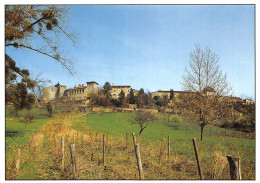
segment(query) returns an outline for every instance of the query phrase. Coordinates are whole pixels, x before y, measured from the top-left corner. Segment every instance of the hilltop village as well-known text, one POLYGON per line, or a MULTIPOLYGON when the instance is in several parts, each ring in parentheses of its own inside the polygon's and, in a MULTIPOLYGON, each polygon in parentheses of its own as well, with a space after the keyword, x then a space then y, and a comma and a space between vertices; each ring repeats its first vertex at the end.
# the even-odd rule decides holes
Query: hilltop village
MULTIPOLYGON (((82 84, 75 85, 74 88, 68 88, 64 85, 59 84, 59 83, 54 86, 50 86, 43 89, 43 94, 39 101, 40 103, 45 104, 51 102, 54 106, 67 104, 73 107, 84 108, 88 107, 92 105, 93 107, 93 98, 97 97, 101 98, 105 98, 104 93, 100 89, 98 83, 94 81, 89 81, 91 82, 86 82, 86 85, 82 84)), ((111 100, 112 102, 119 100, 123 93, 124 97, 127 99, 124 105, 114 105, 116 106, 133 109, 140 108, 138 104, 138 100, 137 96, 140 94, 140 90, 134 90, 131 86, 127 85, 114 85, 113 82, 109 91, 111 100), (137 102, 129 101, 131 90, 136 99, 137 102)), ((158 106, 166 105, 162 102, 166 102, 166 104, 171 103, 172 100, 177 100, 182 95, 195 94, 191 91, 176 91, 172 90, 166 91, 159 90, 154 92, 149 92, 146 97, 148 101, 153 100, 157 101, 158 106)), ((240 103, 244 105, 249 105, 255 103, 249 99, 242 100, 241 98, 235 97, 229 96, 231 97, 222 97, 231 102, 236 103, 240 103)), ((210 96, 214 96, 216 93, 212 88, 208 87, 203 90, 203 93, 210 96)), ((157 108, 150 105, 145 108, 157 108)), ((110 106, 108 105, 102 105, 105 106, 110 106)))

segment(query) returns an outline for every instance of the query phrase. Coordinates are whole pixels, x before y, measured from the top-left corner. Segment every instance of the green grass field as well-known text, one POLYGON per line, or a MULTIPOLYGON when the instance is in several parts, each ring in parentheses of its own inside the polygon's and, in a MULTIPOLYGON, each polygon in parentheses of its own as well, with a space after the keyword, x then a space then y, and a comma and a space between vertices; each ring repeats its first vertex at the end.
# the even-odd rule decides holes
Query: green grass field
MULTIPOLYGON (((199 151, 201 157, 201 161, 207 164, 211 163, 211 159, 215 152, 221 152, 223 157, 227 155, 241 156, 241 163, 244 168, 244 171, 254 173, 255 167, 255 140, 249 139, 225 138, 220 135, 226 133, 241 136, 240 132, 225 129, 210 125, 206 125, 204 132, 204 140, 200 142, 200 127, 183 118, 178 129, 179 130, 174 129, 172 124, 167 122, 167 117, 165 120, 163 127, 163 132, 164 144, 166 144, 167 137, 170 135, 173 152, 179 155, 187 156, 190 158, 194 158, 194 152, 192 143, 192 139, 196 137, 199 151)), ((94 130, 98 132, 107 133, 111 135, 124 136, 127 134, 135 133, 141 144, 146 144, 151 143, 160 145, 162 122, 161 120, 151 122, 149 126, 139 136, 139 126, 136 124, 130 124, 132 113, 109 113, 103 114, 91 113, 93 114, 79 118, 71 123, 73 128, 82 132, 87 131, 90 129, 94 130)))
MULTIPOLYGON (((17 117, 13 116, 11 112, 12 110, 10 107, 6 108, 6 112, 5 131, 5 138, 6 145, 7 149, 10 144, 17 146, 18 145, 24 145, 33 134, 37 133, 42 125, 48 120, 49 120, 47 111, 45 109, 33 108, 29 112, 36 118, 34 119, 33 119, 31 123, 27 124, 27 125, 19 120, 17 117)), ((20 116, 25 116, 28 112, 28 110, 23 110, 18 112, 19 117, 20 116)))
POLYGON ((24 145, 32 135, 38 132, 40 127, 49 119, 34 119, 31 124, 26 125, 26 124, 21 122, 16 118, 6 118, 6 126, 5 130, 6 136, 5 141, 6 139, 6 146, 7 148, 9 144, 13 144, 24 145))
MULTIPOLYGON (((53 119, 48 118, 46 110, 42 109, 34 109, 30 112, 37 118, 27 125, 21 122, 13 116, 9 115, 9 111, 7 109, 5 126, 6 136, 6 161, 8 165, 6 170, 8 179, 64 179, 64 174, 60 172, 58 160, 53 150, 53 136, 58 128, 62 129, 65 127, 63 122, 69 121, 69 128, 61 135, 67 135, 68 130, 74 133, 71 129, 72 128, 90 138, 90 133, 97 133, 100 140, 102 134, 109 135, 109 142, 107 159, 109 167, 116 171, 121 171, 121 166, 126 168, 131 161, 131 168, 126 177, 123 170, 116 175, 112 173, 106 176, 106 172, 100 173, 99 168, 95 161, 91 163, 97 170, 89 168, 84 174, 84 168, 81 173, 82 178, 92 179, 134 178, 133 176, 136 169, 134 156, 128 155, 132 153, 132 141, 131 134, 135 133, 141 148, 141 153, 144 163, 149 167, 145 167, 147 178, 156 179, 156 175, 149 176, 149 171, 162 173, 164 168, 168 175, 160 174, 160 178, 177 179, 196 179, 196 161, 192 141, 193 137, 197 139, 197 145, 203 173, 206 179, 212 179, 214 174, 216 179, 229 179, 229 175, 226 155, 233 155, 240 156, 241 160, 242 178, 245 180, 255 178, 255 140, 242 138, 245 134, 243 133, 225 129, 210 125, 205 126, 203 143, 200 140, 200 130, 199 126, 188 120, 176 115, 181 121, 176 127, 174 122, 168 123, 166 116, 163 125, 163 149, 164 157, 167 157, 167 138, 169 134, 171 138, 171 146, 172 162, 161 166, 157 162, 159 157, 162 126, 162 120, 153 121, 139 136, 140 127, 136 124, 131 124, 132 117, 133 113, 108 113, 100 114, 96 113, 86 114, 69 114, 53 119), (23 158, 21 168, 22 171, 18 174, 14 172, 18 144, 22 146, 23 158), (124 149, 126 133, 128 134, 129 152, 127 157, 124 149), (44 124, 44 129, 32 140, 32 135, 38 132, 44 124), (42 145, 39 147, 32 145, 40 140, 42 145), (226 134, 233 135, 240 138, 227 138, 226 134), (222 175, 217 175, 219 170, 222 175), (45 125, 46 121, 50 121, 45 125)), ((80 166, 84 167, 85 163, 89 163, 90 153, 89 145, 85 145, 83 150, 78 147, 79 155, 83 162, 80 166)), ((95 155, 96 162, 100 157, 100 152, 101 148, 98 140, 93 138, 94 147, 97 152, 95 155)), ((72 133, 69 138, 67 143, 72 143, 72 133)), ((20 116, 25 115, 27 111, 21 111, 20 116)), ((68 158, 68 166, 70 162, 68 158)))

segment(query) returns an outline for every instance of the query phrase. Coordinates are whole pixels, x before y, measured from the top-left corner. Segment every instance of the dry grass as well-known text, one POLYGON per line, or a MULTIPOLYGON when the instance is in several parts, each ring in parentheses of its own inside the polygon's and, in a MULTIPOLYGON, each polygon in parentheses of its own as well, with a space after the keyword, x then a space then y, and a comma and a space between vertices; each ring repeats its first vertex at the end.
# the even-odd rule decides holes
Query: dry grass
MULTIPOLYGON (((52 120, 44 124, 38 134, 34 135, 30 141, 26 145, 22 147, 21 167, 18 173, 15 168, 16 158, 11 157, 17 157, 17 147, 14 147, 12 152, 6 156, 6 179, 57 179, 68 180, 73 179, 69 145, 75 143, 76 145, 76 157, 77 179, 86 180, 135 180, 139 178, 132 138, 128 137, 128 145, 126 149, 126 140, 124 136, 109 136, 107 142, 107 134, 105 134, 106 147, 105 150, 105 161, 103 167, 102 158, 102 140, 103 134, 92 131, 87 131, 83 133, 76 131, 70 127, 70 122, 86 114, 69 114, 67 115, 58 115, 52 120), (65 137, 65 169, 61 172, 61 137, 65 137)), ((166 142, 164 142, 164 148, 161 164, 159 161, 159 156, 160 150, 159 141, 147 144, 141 138, 136 141, 140 144, 144 175, 145 179, 150 180, 175 180, 198 179, 197 170, 197 166, 194 157, 190 158, 176 154, 172 154, 169 161, 167 155, 166 142)), ((227 162, 222 152, 215 152, 211 158, 213 163, 204 169, 205 178, 210 179, 228 179, 227 175, 227 162)))

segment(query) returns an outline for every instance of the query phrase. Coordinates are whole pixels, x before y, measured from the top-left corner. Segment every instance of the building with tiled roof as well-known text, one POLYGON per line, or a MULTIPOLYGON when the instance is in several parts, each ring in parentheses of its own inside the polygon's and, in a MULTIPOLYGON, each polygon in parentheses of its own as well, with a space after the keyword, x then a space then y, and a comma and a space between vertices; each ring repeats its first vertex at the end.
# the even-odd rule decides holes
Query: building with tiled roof
POLYGON ((123 90, 125 94, 125 96, 129 95, 130 93, 131 86, 127 85, 116 85, 112 84, 111 89, 111 94, 113 99, 118 99, 119 97, 119 93, 120 95, 121 90, 123 90))

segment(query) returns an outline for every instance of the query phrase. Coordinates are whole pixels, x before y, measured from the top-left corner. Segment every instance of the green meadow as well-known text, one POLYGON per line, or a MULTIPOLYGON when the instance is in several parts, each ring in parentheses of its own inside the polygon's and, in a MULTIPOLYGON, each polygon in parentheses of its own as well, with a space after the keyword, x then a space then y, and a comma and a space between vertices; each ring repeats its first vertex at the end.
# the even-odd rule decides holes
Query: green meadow
POLYGON ((82 132, 86 132, 90 130, 94 130, 98 133, 113 135, 122 138, 128 134, 129 137, 133 133, 135 133, 141 145, 156 144, 159 148, 162 131, 163 133, 163 137, 164 147, 166 148, 168 135, 170 135, 172 153, 175 154, 193 159, 195 158, 192 140, 193 138, 197 138, 197 144, 202 163, 209 165, 212 163, 212 157, 216 152, 220 153, 225 158, 226 155, 240 156, 243 171, 250 172, 254 174, 249 177, 254 176, 255 166, 255 140, 243 138, 246 135, 242 132, 237 132, 233 130, 224 129, 216 126, 208 125, 205 128, 203 141, 200 141, 200 127, 196 124, 179 116, 181 119, 178 129, 174 128, 173 122, 167 122, 167 115, 164 119, 163 128, 162 125, 162 118, 159 120, 150 122, 148 127, 139 135, 140 127, 136 124, 131 124, 132 113, 107 113, 103 114, 94 113, 82 117, 71 122, 72 128, 82 132), (225 136, 227 134, 230 136, 225 136))
POLYGON ((24 116, 29 113, 30 113, 36 118, 29 123, 27 125, 19 120, 16 116, 12 115, 12 110, 9 106, 9 108, 6 108, 5 133, 5 141, 7 149, 11 144, 12 144, 16 146, 19 145, 23 145, 30 139, 33 134, 37 133, 42 125, 48 120, 50 120, 51 119, 46 116, 48 115, 46 110, 37 108, 33 108, 31 111, 25 110, 19 111, 18 114, 20 117, 24 116))
MULTIPOLYGON (((226 155, 240 156, 241 160, 241 168, 243 180, 251 180, 255 178, 255 140, 246 138, 247 134, 210 125, 206 126, 204 132, 204 139, 200 142, 200 127, 192 121, 186 119, 178 115, 174 116, 180 120, 177 124, 174 122, 168 122, 168 115, 161 116, 158 120, 149 122, 149 126, 139 135, 140 127, 136 124, 132 124, 132 115, 135 113, 109 113, 69 114, 55 118, 48 118, 46 110, 34 109, 30 112, 36 117, 28 124, 22 123, 19 119, 9 114, 7 109, 5 127, 6 137, 6 160, 7 164, 6 175, 9 179, 71 179, 71 174, 68 172, 64 173, 60 172, 58 160, 54 150, 53 132, 60 136, 66 136, 68 131, 70 134, 67 144, 72 142, 72 132, 71 128, 85 135, 85 140, 90 144, 90 132, 92 137, 96 154, 94 156, 95 161, 91 163, 93 167, 84 172, 83 168, 80 174, 82 179, 136 179, 135 174, 136 167, 132 149, 132 133, 135 133, 138 143, 140 144, 142 160, 144 163, 147 179, 157 179, 156 175, 149 175, 149 172, 160 172, 160 179, 196 179, 196 160, 192 141, 193 137, 197 139, 197 146, 200 159, 202 172, 205 179, 229 179, 229 170, 226 155), (116 175, 107 172, 99 173, 99 166, 96 161, 100 159, 100 146, 99 142, 95 137, 101 138, 103 133, 109 140, 108 148, 107 161, 109 167, 119 173, 116 175), (157 162, 162 146, 163 152, 164 162, 166 162, 167 153, 168 135, 170 135, 171 156, 172 158, 170 163, 161 165, 157 162), (15 172, 15 167, 18 145, 22 145, 22 161, 20 173, 15 172), (125 141, 127 133, 129 149, 127 157, 124 148, 126 144, 125 141), (129 174, 125 175, 122 167, 130 167, 129 174), (67 120, 70 126, 65 126, 67 120), (163 170, 168 175, 163 175, 163 170), (161 147, 161 136, 163 138, 161 147)), ((84 167, 88 163, 91 156, 89 145, 85 145, 82 150, 78 147, 80 163, 79 167, 84 167)), ((20 111, 20 116, 26 115, 27 111, 20 111)), ((68 158, 68 168, 70 167, 68 158)), ((68 151, 67 147, 67 155, 69 158, 68 151)))

